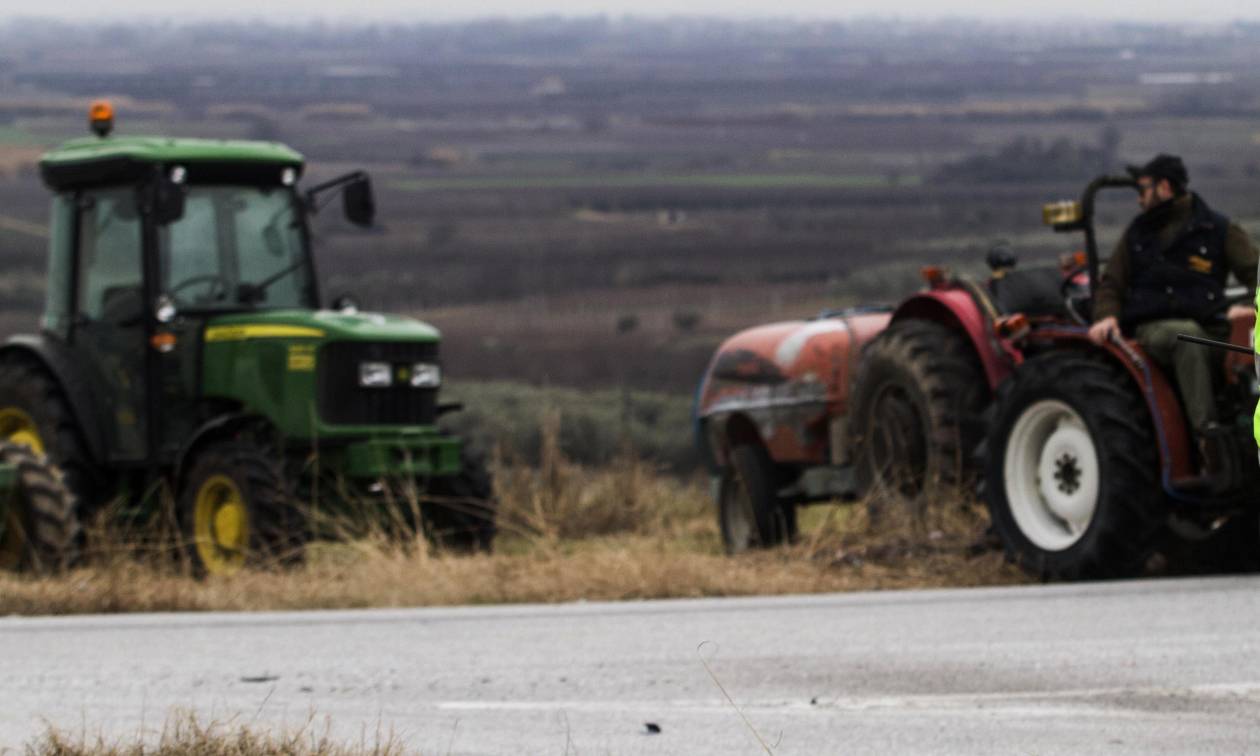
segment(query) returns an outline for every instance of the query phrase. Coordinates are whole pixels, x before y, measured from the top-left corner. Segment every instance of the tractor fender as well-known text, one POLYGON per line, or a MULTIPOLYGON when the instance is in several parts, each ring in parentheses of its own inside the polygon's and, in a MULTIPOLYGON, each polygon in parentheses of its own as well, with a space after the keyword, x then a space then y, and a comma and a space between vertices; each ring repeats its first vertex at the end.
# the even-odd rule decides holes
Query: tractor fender
POLYGON ((257 428, 261 423, 270 427, 265 418, 253 413, 230 413, 215 417, 199 426, 193 433, 178 454, 174 470, 173 481, 177 491, 187 471, 189 463, 194 459, 198 451, 207 443, 223 436, 232 434, 239 430, 247 428, 257 428))
POLYGON ((976 353, 991 391, 1007 378, 1020 360, 1018 352, 999 340, 993 329, 993 323, 983 303, 977 301, 977 295, 962 288, 946 288, 919 292, 909 297, 893 311, 892 323, 910 318, 935 322, 959 329, 966 334, 976 353))
POLYGON ((68 401, 70 410, 93 461, 100 463, 105 459, 104 429, 97 414, 93 412, 92 382, 78 366, 68 348, 61 342, 42 335, 15 335, 0 346, 0 361, 11 359, 22 359, 36 363, 49 373, 59 386, 68 401))
POLYGON ((1190 434, 1177 394, 1171 382, 1160 367, 1154 363, 1136 343, 1128 340, 1122 345, 1110 343, 1099 347, 1089 340, 1087 328, 1072 326, 1037 328, 1029 338, 1034 343, 1044 341, 1098 353, 1105 353, 1124 367, 1141 393, 1149 411, 1159 449, 1161 480, 1165 491, 1173 492, 1173 480, 1189 477, 1195 474, 1192 459, 1190 434))

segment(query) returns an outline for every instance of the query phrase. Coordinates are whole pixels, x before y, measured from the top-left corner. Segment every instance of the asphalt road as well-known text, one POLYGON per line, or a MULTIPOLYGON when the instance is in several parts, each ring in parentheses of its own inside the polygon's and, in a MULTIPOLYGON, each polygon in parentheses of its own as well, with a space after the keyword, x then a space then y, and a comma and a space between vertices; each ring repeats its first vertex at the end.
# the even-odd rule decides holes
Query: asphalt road
POLYGON ((174 708, 194 710, 204 719, 264 726, 310 727, 348 741, 372 740, 382 732, 423 753, 634 754, 766 753, 789 754, 922 753, 1260 753, 1260 577, 1103 584, 769 598, 340 612, 99 616, 0 619, 0 744, 19 748, 49 722, 69 732, 116 737, 156 731, 174 708))

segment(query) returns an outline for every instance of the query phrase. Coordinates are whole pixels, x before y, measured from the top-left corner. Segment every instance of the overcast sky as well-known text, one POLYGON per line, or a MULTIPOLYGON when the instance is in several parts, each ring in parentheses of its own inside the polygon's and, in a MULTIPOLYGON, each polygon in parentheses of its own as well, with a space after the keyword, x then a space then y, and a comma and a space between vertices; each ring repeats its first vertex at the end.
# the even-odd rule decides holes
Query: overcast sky
POLYGON ((882 0, 878 3, 837 0, 693 0, 681 3, 675 0, 473 0, 422 3, 397 0, 219 0, 212 2, 183 3, 176 0, 42 0, 34 4, 5 0, 0 5, 0 19, 35 15, 89 21, 101 21, 134 18, 183 20, 220 19, 312 20, 407 21, 451 21, 493 16, 526 17, 552 13, 582 16, 601 14, 616 16, 628 14, 657 16, 675 14, 750 17, 842 18, 877 15, 914 20, 927 20, 944 17, 974 17, 998 20, 1038 20, 1053 16, 1075 16, 1107 20, 1149 21, 1260 20, 1260 3, 1255 0, 1057 0, 1035 3, 1018 0, 968 0, 959 3, 940 0, 882 0))

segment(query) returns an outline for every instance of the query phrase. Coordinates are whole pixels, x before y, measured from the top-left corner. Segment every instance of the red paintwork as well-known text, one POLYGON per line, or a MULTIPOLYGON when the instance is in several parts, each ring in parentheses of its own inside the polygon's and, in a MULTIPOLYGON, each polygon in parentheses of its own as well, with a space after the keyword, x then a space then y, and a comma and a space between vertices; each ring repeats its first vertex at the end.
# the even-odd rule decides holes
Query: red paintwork
MULTIPOLYGON (((827 457, 829 418, 844 413, 861 347, 886 327, 891 313, 870 312, 803 321, 793 321, 750 328, 731 337, 720 346, 708 370, 700 392, 698 415, 703 418, 713 417, 723 422, 737 416, 749 418, 773 459, 781 462, 824 463, 827 457)), ((713 451, 721 456, 725 444, 713 444, 713 451)))
MULTIPOLYGON (((1236 383, 1241 380, 1250 381, 1255 375, 1255 361, 1253 357, 1232 351, 1225 351, 1225 380, 1230 383, 1236 383)), ((1240 317, 1231 317, 1231 330, 1229 341, 1234 344, 1243 346, 1252 347, 1252 332, 1256 322, 1255 311, 1249 307, 1240 308, 1240 317)))
POLYGON ((719 347, 701 387, 697 412, 710 436, 709 447, 723 465, 728 427, 737 417, 749 420, 772 458, 780 463, 821 464, 828 462, 830 422, 845 415, 862 348, 893 320, 908 318, 932 320, 961 328, 973 343, 991 389, 1007 377, 1022 355, 995 337, 990 319, 962 284, 947 284, 911 296, 893 312, 863 312, 807 321, 795 321, 755 327, 736 334, 719 347))
MULTIPOLYGON (((768 451, 772 459, 782 463, 823 464, 828 462, 830 422, 845 415, 862 347, 895 320, 914 318, 952 324, 962 329, 973 344, 991 390, 1004 381, 1023 360, 1021 348, 996 336, 990 316, 962 284, 951 283, 912 295, 892 312, 851 314, 810 321, 794 321, 750 328, 733 336, 720 346, 701 386, 698 409, 718 464, 724 464, 725 442, 736 418, 745 418, 768 451)), ((1164 483, 1196 475, 1190 437, 1179 398, 1168 377, 1134 342, 1127 342, 1142 364, 1138 364, 1114 344, 1101 348, 1122 364, 1142 391, 1157 432, 1164 483)), ((1099 349, 1088 340, 1085 328, 1040 321, 1027 339, 1044 347, 1060 341, 1066 348, 1099 349)), ((1227 380, 1249 379, 1254 367, 1247 355, 1228 352, 1225 361, 1227 380)), ((1254 313, 1232 320, 1231 342, 1250 346, 1254 313)))

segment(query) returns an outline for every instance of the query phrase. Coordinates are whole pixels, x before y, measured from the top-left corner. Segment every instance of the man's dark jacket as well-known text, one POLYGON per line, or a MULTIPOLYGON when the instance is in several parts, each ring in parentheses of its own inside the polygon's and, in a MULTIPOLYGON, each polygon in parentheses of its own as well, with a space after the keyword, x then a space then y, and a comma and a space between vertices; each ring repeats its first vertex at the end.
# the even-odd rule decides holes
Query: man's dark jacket
POLYGON ((1223 215, 1214 211, 1196 194, 1187 194, 1158 205, 1136 217, 1118 243, 1101 278, 1094 310, 1094 321, 1116 315, 1126 328, 1148 321, 1169 318, 1189 318, 1205 324, 1221 319, 1227 307, 1224 295, 1226 279, 1230 271, 1254 293, 1258 254, 1247 233, 1223 215))

